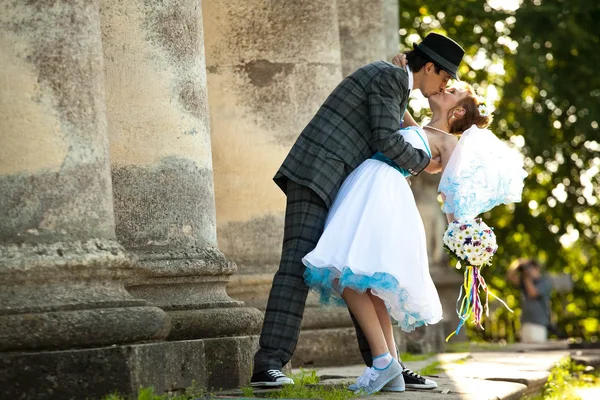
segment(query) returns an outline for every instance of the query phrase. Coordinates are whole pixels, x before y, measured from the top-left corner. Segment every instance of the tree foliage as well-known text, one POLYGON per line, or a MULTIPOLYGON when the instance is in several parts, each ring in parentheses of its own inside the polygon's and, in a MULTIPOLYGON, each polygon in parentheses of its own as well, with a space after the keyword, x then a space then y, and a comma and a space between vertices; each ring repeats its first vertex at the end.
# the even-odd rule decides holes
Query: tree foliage
MULTIPOLYGON (((495 110, 491 130, 520 149, 524 155, 528 175, 522 202, 509 207, 499 207, 485 215, 488 224, 495 227, 500 247, 492 267, 486 272, 490 285, 513 305, 518 306, 517 290, 507 286, 504 276, 509 264, 518 257, 535 257, 541 259, 550 272, 565 272, 572 275, 575 285, 573 293, 553 299, 554 311, 559 325, 568 335, 590 337, 599 333, 600 303, 600 129, 600 2, 587 0, 523 0, 516 10, 501 9, 512 1, 464 0, 456 3, 440 0, 412 1, 400 0, 401 47, 409 48, 428 33, 434 31, 450 36, 465 48, 467 54, 459 72, 463 79, 474 85, 480 94, 494 102, 495 110)), ((499 309, 497 317, 505 311, 499 309)))

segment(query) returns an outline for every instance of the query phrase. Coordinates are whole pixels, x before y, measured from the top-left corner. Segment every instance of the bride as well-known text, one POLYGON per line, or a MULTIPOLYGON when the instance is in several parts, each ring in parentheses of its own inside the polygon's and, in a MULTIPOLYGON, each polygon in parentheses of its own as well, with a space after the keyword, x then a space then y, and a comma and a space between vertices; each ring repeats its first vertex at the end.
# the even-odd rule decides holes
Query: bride
MULTIPOLYGON (((390 316, 407 332, 426 324, 435 324, 442 319, 442 308, 436 289, 430 276, 424 227, 407 179, 410 175, 380 153, 376 153, 371 159, 365 161, 348 176, 341 187, 327 217, 324 232, 315 249, 303 258, 306 269, 304 276, 308 286, 319 294, 322 303, 346 304, 357 320, 367 339, 374 359, 373 364, 359 380, 358 387, 368 392, 378 391, 369 381, 382 380, 377 377, 398 359, 390 316)), ((445 168, 458 141, 458 135, 472 126, 485 129, 491 121, 469 84, 460 83, 439 94, 428 97, 433 119, 425 127, 409 126, 399 131, 412 146, 427 152, 431 158, 441 157, 442 168, 445 168)), ((404 382, 401 374, 390 378, 382 390, 404 391, 404 382)))

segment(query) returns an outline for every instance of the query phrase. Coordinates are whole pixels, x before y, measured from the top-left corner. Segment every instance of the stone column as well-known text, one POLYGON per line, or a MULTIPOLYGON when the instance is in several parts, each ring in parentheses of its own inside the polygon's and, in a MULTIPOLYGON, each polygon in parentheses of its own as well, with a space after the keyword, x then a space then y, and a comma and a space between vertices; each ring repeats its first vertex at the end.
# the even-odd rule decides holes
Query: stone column
MULTIPOLYGON (((0 1, 0 115, 0 306, 0 351, 12 351, 13 368, 19 369, 19 350, 53 350, 119 344, 165 337, 169 329, 168 319, 163 311, 131 296, 124 288, 122 279, 130 275, 133 265, 130 258, 116 241, 106 126, 103 68, 98 0, 76 1, 57 0, 52 2, 0 1)), ((43 360, 53 358, 51 351, 43 360)), ((0 357, 0 364, 5 365, 5 358, 0 357)))
MULTIPOLYGON (((151 274, 150 278, 131 282, 129 289, 135 296, 143 298, 167 311, 173 321, 169 340, 199 339, 258 334, 262 317, 260 312, 230 298, 224 289, 236 267, 217 248, 216 223, 203 39, 201 5, 199 0, 170 0, 160 2, 105 0, 102 9, 109 130, 114 190, 117 237, 126 248, 137 255, 141 266, 151 274)), ((223 365, 209 367, 209 386, 222 387, 243 384, 250 371, 249 362, 256 346, 256 337, 237 340, 205 343, 206 363, 227 361, 231 367, 223 382, 216 382, 215 378, 223 365)))
POLYGON ((358 0, 337 0, 337 6, 339 18, 339 26, 342 57, 342 72, 345 77, 360 67, 373 61, 382 60, 391 61, 394 55, 398 53, 399 39, 399 0, 372 0, 368 1, 358 0))
POLYGON ((391 61, 393 57, 399 53, 400 49, 400 7, 399 0, 383 0, 383 7, 384 35, 386 43, 385 48, 386 60, 391 61))
MULTIPOLYGON (((208 76, 208 87, 214 162, 218 241, 223 252, 240 266, 239 274, 234 276, 228 290, 231 295, 264 310, 274 274, 280 261, 284 220, 285 196, 271 179, 300 133, 329 94, 342 79, 336 3, 327 0, 294 1, 240 0, 236 1, 204 0, 203 7, 208 76)), ((317 344, 310 337, 314 329, 339 326, 339 321, 334 323, 323 309, 307 309, 296 355, 301 355, 317 344)), ((345 328, 351 323, 345 309, 336 309, 332 318, 341 319, 345 328)), ((355 350, 357 344, 351 333, 345 336, 355 350)), ((311 296, 308 304, 315 304, 315 298, 311 296)))

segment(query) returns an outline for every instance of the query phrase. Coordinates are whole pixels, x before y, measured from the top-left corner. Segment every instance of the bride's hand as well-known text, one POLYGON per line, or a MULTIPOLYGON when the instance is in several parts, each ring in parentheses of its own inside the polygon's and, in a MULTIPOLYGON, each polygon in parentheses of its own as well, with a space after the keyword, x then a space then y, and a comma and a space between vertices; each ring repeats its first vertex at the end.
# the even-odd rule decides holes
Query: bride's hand
POLYGON ((403 68, 408 64, 407 62, 406 55, 403 53, 399 53, 401 54, 398 54, 392 59, 392 63, 402 68, 403 68))
POLYGON ((439 173, 442 169, 442 165, 440 156, 435 158, 431 159, 428 165, 425 169, 425 173, 426 172, 430 174, 434 174, 439 173))

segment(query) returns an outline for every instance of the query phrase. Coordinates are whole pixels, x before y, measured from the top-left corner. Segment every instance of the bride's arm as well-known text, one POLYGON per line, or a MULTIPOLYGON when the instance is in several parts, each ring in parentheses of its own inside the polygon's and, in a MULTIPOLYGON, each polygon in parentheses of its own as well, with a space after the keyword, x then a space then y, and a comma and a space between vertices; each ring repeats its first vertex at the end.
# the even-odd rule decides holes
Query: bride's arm
POLYGON ((458 142, 458 139, 454 136, 447 136, 442 145, 440 153, 442 164, 442 173, 443 173, 458 142))
POLYGON ((402 127, 415 126, 419 126, 412 116, 408 110, 404 113, 402 127))

